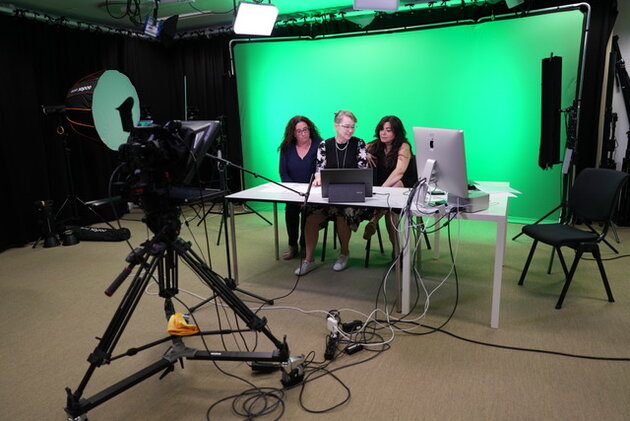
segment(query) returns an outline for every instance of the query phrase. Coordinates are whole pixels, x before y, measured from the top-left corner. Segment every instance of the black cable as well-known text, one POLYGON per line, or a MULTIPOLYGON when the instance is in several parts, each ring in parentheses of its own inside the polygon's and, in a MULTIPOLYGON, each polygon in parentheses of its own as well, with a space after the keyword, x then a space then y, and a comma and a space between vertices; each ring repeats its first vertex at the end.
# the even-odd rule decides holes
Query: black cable
POLYGON ((234 8, 231 9, 227 11, 204 11, 194 6, 192 3, 188 3, 189 7, 193 9, 198 12, 199 15, 216 15, 227 14, 231 14, 234 12, 234 8))
POLYGON ((300 390, 299 399, 300 406, 307 412, 315 414, 320 414, 328 412, 341 406, 350 400, 351 396, 351 392, 347 385, 338 377, 331 371, 324 368, 318 368, 311 371, 307 376, 306 374, 302 384, 302 386, 300 390), (309 408, 305 405, 304 400, 304 394, 305 386, 307 382, 315 380, 320 377, 309 381, 310 376, 318 372, 319 371, 323 371, 326 375, 330 375, 334 379, 345 389, 346 395, 341 401, 327 408, 318 410, 309 408))
MULTIPOLYGON (((630 257, 630 254, 625 254, 627 255, 619 255, 607 258, 603 258, 600 260, 605 261, 616 260, 618 259, 630 257)), ((582 260, 596 261, 597 260, 593 258, 583 257, 582 260)))
MULTIPOLYGON (((327 361, 323 364, 310 370, 305 376, 303 381, 301 384, 299 399, 300 406, 307 412, 316 414, 329 412, 330 411, 341 406, 350 400, 351 396, 351 390, 344 384, 342 380, 333 373, 350 367, 365 363, 375 358, 385 351, 390 349, 390 345, 384 342, 381 349, 375 350, 365 348, 363 349, 373 353, 374 354, 367 358, 340 366, 333 369, 326 368, 333 362, 331 361, 327 361), (346 392, 346 396, 342 400, 327 408, 323 409, 309 409, 304 403, 304 391, 307 384, 324 377, 325 375, 330 375, 343 387, 346 392), (310 377, 315 376, 314 379, 310 377)), ((374 336, 381 339, 380 343, 383 342, 383 338, 374 332, 374 336)), ((342 357, 344 354, 340 354, 342 357)), ((297 387, 298 385, 292 386, 297 387)))
MULTIPOLYGON (((440 328, 409 321, 400 320, 399 322, 412 324, 430 329, 430 333, 439 332, 447 335, 459 340, 480 345, 502 349, 547 354, 573 358, 606 361, 630 361, 630 357, 608 357, 592 356, 579 354, 575 354, 558 351, 513 346, 491 343, 468 338, 461 336, 440 328)), ((411 332, 404 332, 408 334, 418 334, 411 332)))
POLYGON ((233 399, 232 409, 236 415, 245 416, 247 421, 254 418, 267 415, 279 409, 281 413, 273 420, 279 420, 283 415, 285 411, 284 396, 284 392, 282 389, 267 387, 249 389, 243 392, 225 397, 212 404, 206 411, 206 420, 211 421, 211 413, 219 404, 233 399), (262 397, 264 405, 255 411, 253 407, 262 397), (248 397, 244 401, 240 410, 236 407, 243 397, 248 397), (268 403, 270 398, 275 401, 270 405, 268 403), (250 401, 253 397, 254 401, 250 401))
MULTIPOLYGON (((237 415, 244 416, 249 420, 258 417, 267 415, 279 409, 281 413, 274 420, 280 419, 284 413, 284 394, 283 390, 279 388, 261 387, 256 386, 255 384, 244 378, 226 371, 219 366, 216 360, 212 360, 213 365, 223 374, 248 384, 251 388, 244 391, 238 394, 231 395, 221 399, 210 405, 206 412, 206 418, 210 420, 210 413, 215 407, 221 403, 229 400, 233 400, 232 409, 237 415), (240 402, 242 407, 239 411, 237 402, 240 402), (258 403, 262 401, 263 403, 262 408, 258 403), (245 395, 247 398, 241 401, 245 395), (277 393, 281 394, 278 397, 277 393)), ((188 313, 198 327, 199 325, 194 315, 186 304, 176 296, 172 297, 185 307, 188 313)), ((199 335, 206 351, 211 353, 203 335, 199 335)), ((217 317, 221 326, 220 317, 217 308, 217 317)), ((225 343, 221 334, 221 340, 226 350, 225 343)), ((255 331, 257 339, 258 334, 255 331)))

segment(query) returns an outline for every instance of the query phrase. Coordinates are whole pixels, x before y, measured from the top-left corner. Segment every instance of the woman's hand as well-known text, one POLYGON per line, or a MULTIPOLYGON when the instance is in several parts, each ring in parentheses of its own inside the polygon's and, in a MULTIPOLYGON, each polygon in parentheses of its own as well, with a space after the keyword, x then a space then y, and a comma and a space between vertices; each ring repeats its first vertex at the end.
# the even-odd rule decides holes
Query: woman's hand
POLYGON ((321 184, 321 175, 318 173, 316 173, 314 178, 313 181, 312 185, 315 187, 320 186, 321 184))
POLYGON ((375 156, 370 153, 367 153, 367 158, 369 166, 369 167, 374 168, 376 167, 376 164, 377 160, 375 156))

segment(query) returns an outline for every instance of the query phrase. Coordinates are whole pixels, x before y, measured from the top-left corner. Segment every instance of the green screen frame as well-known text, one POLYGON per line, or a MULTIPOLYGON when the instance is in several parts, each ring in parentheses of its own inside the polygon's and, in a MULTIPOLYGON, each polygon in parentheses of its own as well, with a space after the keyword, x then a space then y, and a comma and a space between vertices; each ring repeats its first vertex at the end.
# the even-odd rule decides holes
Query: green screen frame
MULTIPOLYGON (((562 108, 571 105, 577 96, 579 80, 585 15, 579 10, 564 10, 555 12, 515 18, 369 35, 308 39, 275 40, 235 43, 233 47, 241 126, 244 167, 278 181, 278 149, 286 123, 294 115, 306 115, 316 123, 323 138, 333 137, 333 113, 340 109, 349 109, 358 116, 356 135, 368 142, 374 138, 374 128, 383 115, 398 115, 405 125, 409 140, 413 144, 412 127, 419 126, 464 129, 468 172, 470 181, 507 181, 522 194, 510 201, 509 218, 511 222, 528 223, 538 219, 560 203, 562 191, 561 164, 544 171, 538 165, 541 110, 541 60, 552 55, 563 57, 561 98, 562 108)), ((245 188, 264 182, 245 175, 245 188)), ((566 139, 562 128, 561 151, 566 139)))

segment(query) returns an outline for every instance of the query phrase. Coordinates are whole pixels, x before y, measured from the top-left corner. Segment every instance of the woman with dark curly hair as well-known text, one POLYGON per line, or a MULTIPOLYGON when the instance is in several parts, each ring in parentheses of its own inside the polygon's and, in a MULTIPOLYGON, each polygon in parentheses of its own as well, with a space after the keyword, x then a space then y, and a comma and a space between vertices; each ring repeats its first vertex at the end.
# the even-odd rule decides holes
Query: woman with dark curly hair
MULTIPOLYGON (((310 182, 311 176, 315 171, 315 165, 318 145, 321 140, 318 130, 312 121, 306 117, 298 115, 290 119, 285 128, 283 140, 278 149, 280 153, 279 171, 282 182, 291 182, 306 183, 310 182)), ((304 218, 300 223, 301 204, 295 203, 287 203, 285 209, 285 220, 288 238, 288 248, 283 255, 283 259, 287 260, 297 257, 305 248, 304 225, 304 218)))
MULTIPOLYGON (((406 131, 399 117, 389 115, 382 118, 375 128, 374 140, 367 145, 369 165, 374 168, 374 185, 389 187, 412 187, 417 180, 417 174, 415 162, 412 156, 410 145, 406 137, 406 131)), ((397 215, 387 211, 377 211, 366 226, 363 237, 368 240, 376 231, 376 224, 379 218, 386 214, 386 224, 390 240, 394 245, 396 237, 397 215)))

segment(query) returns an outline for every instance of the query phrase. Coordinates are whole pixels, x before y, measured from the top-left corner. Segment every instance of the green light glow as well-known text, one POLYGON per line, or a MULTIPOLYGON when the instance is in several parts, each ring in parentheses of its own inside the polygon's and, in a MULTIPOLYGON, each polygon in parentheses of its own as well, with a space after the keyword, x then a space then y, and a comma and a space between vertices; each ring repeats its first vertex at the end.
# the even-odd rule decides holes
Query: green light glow
MULTIPOLYGON (((569 106, 575 97, 583 17, 578 10, 515 19, 389 34, 312 40, 272 41, 239 44, 234 47, 245 167, 278 181, 278 147, 287 121, 296 114, 306 115, 314 121, 324 138, 333 136, 333 113, 340 109, 351 109, 358 117, 357 136, 369 141, 373 139, 374 127, 383 115, 394 114, 402 119, 410 136, 413 126, 464 129, 469 179, 481 181, 507 181, 524 194, 510 202, 510 220, 523 222, 537 219, 559 203, 561 191, 561 165, 545 172, 539 168, 541 60, 552 54, 563 57, 562 107, 569 106)), ((262 182, 246 176, 246 187, 262 182)))

